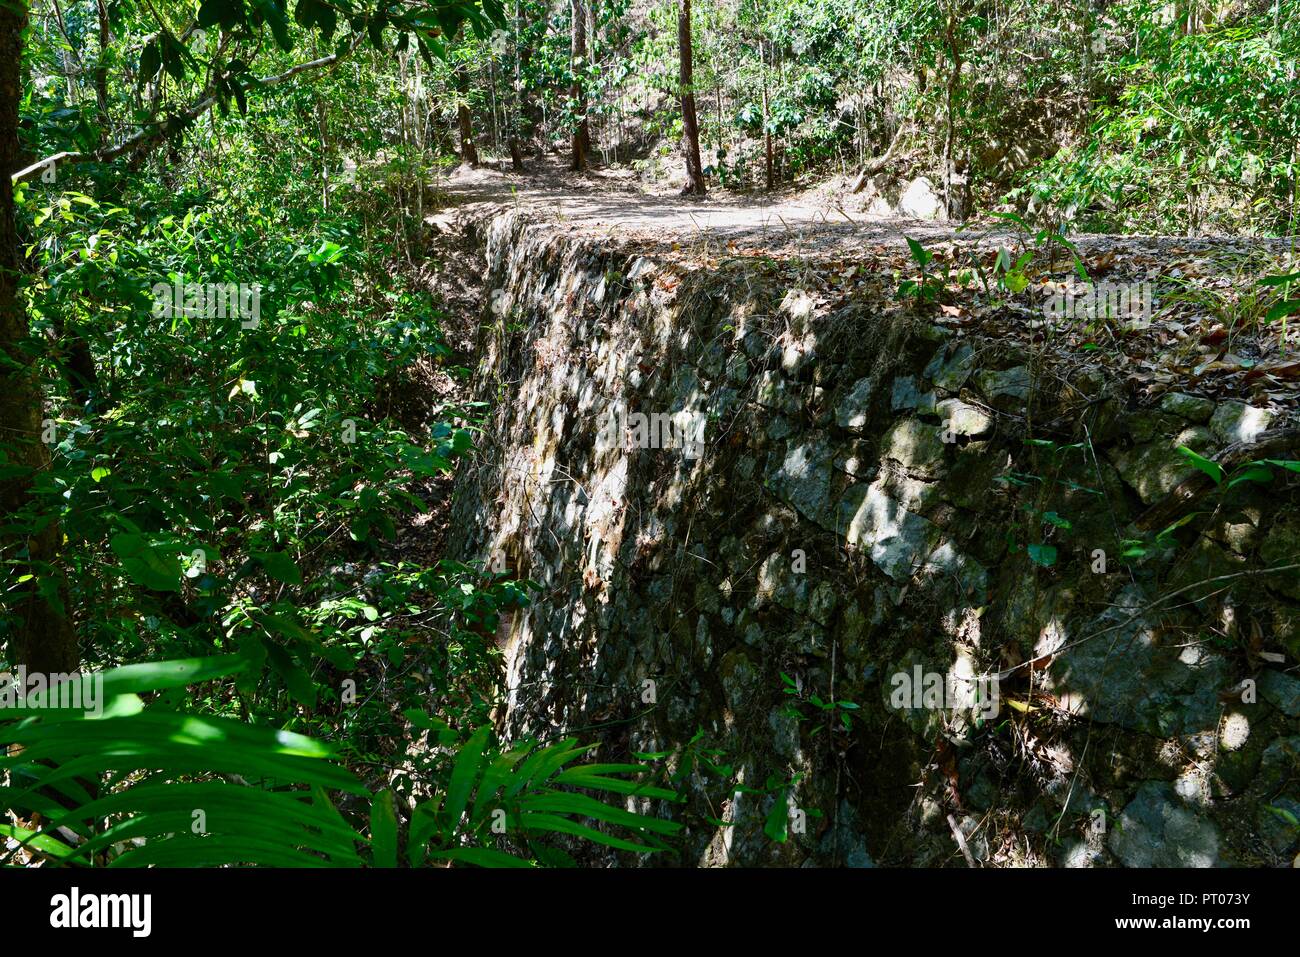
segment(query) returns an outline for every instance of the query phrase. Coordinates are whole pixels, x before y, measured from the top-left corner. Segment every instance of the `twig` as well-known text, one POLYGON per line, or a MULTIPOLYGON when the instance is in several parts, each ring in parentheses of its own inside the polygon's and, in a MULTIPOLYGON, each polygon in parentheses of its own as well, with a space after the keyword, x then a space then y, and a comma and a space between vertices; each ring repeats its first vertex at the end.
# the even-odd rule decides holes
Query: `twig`
POLYGON ((947 815, 947 820, 956 842, 967 863, 968 867, 973 868, 978 867, 968 847, 964 836, 953 815, 951 813, 947 815))

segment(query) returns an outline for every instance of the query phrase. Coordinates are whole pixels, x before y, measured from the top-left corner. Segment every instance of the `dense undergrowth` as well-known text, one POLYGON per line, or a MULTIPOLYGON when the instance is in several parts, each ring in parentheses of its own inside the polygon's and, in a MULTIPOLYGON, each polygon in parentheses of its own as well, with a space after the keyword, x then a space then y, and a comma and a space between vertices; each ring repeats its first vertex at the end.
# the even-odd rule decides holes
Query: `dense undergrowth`
MULTIPOLYGON (((14 812, 5 860, 91 864, 373 864, 562 862, 564 854, 533 838, 560 834, 641 848, 577 822, 594 818, 644 834, 672 832, 573 790, 628 791, 631 767, 589 768, 573 741, 497 749, 490 727, 498 680, 497 615, 528 601, 528 585, 476 566, 414 560, 395 544, 399 525, 437 509, 411 491, 447 474, 473 446, 477 409, 444 403, 427 421, 402 427, 390 402, 432 366, 462 377, 443 336, 443 314, 424 283, 420 216, 430 155, 392 137, 405 104, 390 72, 380 64, 266 92, 253 110, 214 112, 137 167, 95 167, 89 176, 25 184, 15 196, 29 278, 22 292, 46 407, 42 438, 51 449, 50 467, 36 476, 25 509, 6 520, 20 539, 57 520, 62 532, 61 570, 13 551, 6 561, 2 639, 12 641, 30 585, 74 622, 85 674, 62 688, 83 687, 94 708, 55 708, 31 693, 6 712, 3 803, 14 812), (344 171, 342 154, 371 156, 358 174, 344 171), (372 107, 358 116, 347 105, 359 99, 372 107)), ((61 145, 70 117, 37 87, 26 104, 34 148, 61 145)), ((33 66, 62 56, 57 44, 31 48, 33 66)), ((11 695, 32 691, 20 673, 4 676, 11 695)))

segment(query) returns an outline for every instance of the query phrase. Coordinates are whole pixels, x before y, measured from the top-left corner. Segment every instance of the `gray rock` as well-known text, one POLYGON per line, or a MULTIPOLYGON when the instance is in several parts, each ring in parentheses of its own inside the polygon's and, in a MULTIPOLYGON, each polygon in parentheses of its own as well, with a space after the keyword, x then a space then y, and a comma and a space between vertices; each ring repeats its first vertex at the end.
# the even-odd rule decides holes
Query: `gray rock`
POLYGON ((740 395, 736 389, 725 386, 718 389, 713 395, 709 405, 709 429, 714 428, 717 422, 729 420, 740 400, 740 395))
POLYGON ((967 597, 977 606, 987 601, 988 571, 975 560, 963 554, 949 541, 945 541, 930 552, 923 566, 923 572, 928 577, 953 582, 958 596, 967 597))
POLYGON ((806 291, 799 289, 791 289, 787 292, 778 309, 791 319, 791 327, 797 334, 801 334, 806 330, 808 322, 816 308, 817 302, 806 291))
POLYGON ((767 352, 769 345, 767 338, 757 329, 752 329, 744 334, 741 344, 746 354, 752 359, 759 359, 767 352))
POLYGON ((1195 423, 1202 424, 1208 421, 1215 410, 1215 403, 1211 400, 1183 393, 1170 393, 1164 396, 1160 404, 1160 409, 1165 412, 1195 423))
POLYGON ((838 602, 838 598, 835 588, 828 582, 822 581, 814 588, 808 606, 808 614, 815 621, 824 626, 829 625, 838 602))
POLYGON ((1271 669, 1265 669, 1258 679, 1258 688, 1261 696, 1272 705, 1289 717, 1300 717, 1300 680, 1288 674, 1271 669))
POLYGON ((987 399, 993 404, 1000 407, 1017 402, 1022 402, 1028 398, 1031 386, 1031 379, 1029 371, 1026 367, 1020 366, 1001 371, 991 370, 982 370, 975 374, 976 385, 987 399), (1000 402, 997 400, 1014 400, 1000 402))
POLYGON ((852 485, 840 500, 838 511, 838 526, 849 544, 868 547, 871 560, 895 581, 908 581, 916 569, 922 567, 939 542, 941 530, 931 522, 907 510, 887 493, 880 481, 868 486, 852 485))
POLYGON ((733 385, 742 385, 749 377, 749 362, 743 354, 735 353, 726 362, 726 377, 733 385))
POLYGON ((864 838, 860 832, 856 810, 846 801, 841 801, 838 814, 833 826, 828 829, 819 844, 817 853, 828 866, 842 866, 850 868, 872 868, 876 866, 867 850, 864 838))
POLYGON ((943 466, 945 447, 939 427, 911 419, 902 419, 895 423, 882 439, 881 448, 884 455, 900 464, 910 473, 922 478, 934 478, 943 466))
POLYGON ((1295 781, 1300 774, 1300 735, 1279 738, 1269 744, 1264 750, 1260 760, 1257 778, 1255 784, 1260 793, 1267 794, 1276 793, 1295 781))
POLYGON ((803 655, 812 655, 823 657, 829 654, 829 648, 825 629, 810 621, 803 621, 779 639, 781 646, 803 655))
POLYGON ((772 746, 774 753, 788 760, 795 759, 799 750, 800 738, 798 720, 783 707, 773 708, 769 714, 768 721, 769 726, 773 733, 772 746))
POLYGON ((1273 850, 1280 854, 1288 854, 1295 848, 1300 836, 1300 802, 1288 795, 1280 795, 1265 803, 1260 804, 1257 809, 1257 823, 1261 834, 1273 850))
POLYGON ((974 369, 974 350, 969 344, 959 344, 949 356, 949 345, 942 346, 923 372, 924 376, 932 381, 936 387, 951 392, 957 392, 965 383, 974 369))
POLYGON ((784 347, 781 354, 781 364, 783 372, 792 378, 797 376, 815 357, 812 337, 806 337, 796 342, 791 342, 784 347))
MULTIPOLYGON (((1138 446, 1154 441, 1157 437, 1165 437, 1169 429, 1166 417, 1151 410, 1140 410, 1123 416, 1123 430, 1128 439, 1138 446)), ((1210 440, 1214 441, 1211 433, 1210 440)))
POLYGON ((879 471, 879 463, 870 444, 864 441, 859 440, 850 443, 837 451, 834 461, 834 468, 861 481, 871 481, 879 471))
POLYGON ((1162 737, 1211 730, 1218 726, 1220 709, 1217 693, 1229 684, 1229 671, 1223 659, 1200 645, 1166 647, 1158 643, 1156 626, 1138 614, 1148 600, 1137 586, 1125 586, 1105 613, 1070 630, 1079 636, 1097 635, 1061 653, 1049 670, 1050 683, 1067 710, 1090 716, 1093 721, 1112 724, 1162 737))
POLYGON ((944 205, 930 180, 924 176, 919 176, 907 184, 898 201, 898 211, 904 215, 923 220, 932 220, 940 218, 944 212, 944 205))
POLYGON ((792 448, 785 456, 780 465, 769 474, 766 484, 770 491, 806 517, 826 527, 831 527, 829 507, 833 455, 830 447, 823 438, 815 438, 810 441, 792 448))
POLYGON ((1124 481, 1134 489, 1145 504, 1151 504, 1162 498, 1182 482, 1198 472, 1185 456, 1177 451, 1177 446, 1184 445, 1203 455, 1214 440, 1204 427, 1189 427, 1172 441, 1160 440, 1128 449, 1111 449, 1107 454, 1124 481))
POLYGON ((958 825, 967 843, 967 847, 974 859, 978 861, 983 861, 988 859, 990 852, 989 842, 985 830, 981 828, 981 820, 971 815, 964 815, 958 825))
POLYGON ((903 376, 895 379, 892 386, 891 395, 891 407, 893 411, 913 410, 923 415, 933 414, 936 406, 934 392, 921 393, 918 388, 917 379, 913 376, 903 376))
POLYGON ((1177 868, 1197 867, 1206 869, 1219 863, 1219 835, 1213 823, 1197 814, 1178 800, 1172 786, 1165 782, 1145 782, 1120 816, 1109 837, 1109 847, 1126 866, 1138 868, 1162 867, 1177 868))
POLYGON ((721 375, 727 360, 727 348, 720 339, 712 342, 704 351, 699 361, 699 368, 707 378, 714 379, 721 375))
POLYGON ((759 568, 756 595, 759 604, 774 603, 797 613, 803 613, 808 609, 809 589, 807 575, 792 571, 790 557, 780 552, 773 552, 759 568))
POLYGON ((944 431, 956 436, 977 437, 987 434, 993 427, 993 418, 985 411, 956 399, 949 399, 938 403, 936 410, 942 419, 944 431))
POLYGON ((1240 402, 1229 401, 1218 404, 1210 420, 1209 426, 1215 437, 1225 444, 1244 442, 1254 442, 1259 434, 1268 428, 1273 416, 1271 412, 1240 402))
POLYGON ((1047 811, 1042 801, 1036 801, 1031 809, 1023 818, 1022 825, 1025 830, 1031 833, 1041 833, 1047 830, 1054 818, 1049 818, 1047 811))
POLYGON ((840 402, 836 409, 836 423, 842 428, 859 430, 867 423, 870 403, 875 388, 873 380, 869 377, 864 377, 856 382, 848 393, 840 402))
POLYGON ((765 371, 761 377, 755 395, 755 402, 765 407, 793 414, 799 410, 799 399, 791 393, 785 380, 778 374, 772 371, 765 371))
MULTIPOLYGON (((1300 562, 1300 512, 1288 511, 1278 516, 1261 545, 1260 557, 1266 566, 1275 568, 1300 562)), ((1300 571, 1268 574, 1264 579, 1268 587, 1291 598, 1300 599, 1300 571)))
POLYGON ((968 446, 958 451, 943 483, 945 496, 954 504, 977 512, 986 507, 990 493, 996 488, 996 479, 1006 471, 1005 463, 995 455, 991 455, 977 446, 968 446))
POLYGON ((733 649, 724 656, 717 672, 729 705, 733 712, 740 714, 751 703, 760 683, 760 677, 752 661, 740 649, 733 649))
POLYGON ((977 811, 985 811, 996 804, 1000 798, 1001 790, 998 783, 985 767, 979 767, 969 760, 964 762, 960 771, 963 781, 969 779, 971 783, 963 785, 962 794, 966 805, 977 811))
POLYGON ((1102 866, 1105 862, 1105 857, 1101 848, 1092 846, 1084 841, 1076 840, 1067 844, 1061 853, 1058 859, 1059 866, 1072 869, 1083 869, 1102 866))
POLYGON ((774 441, 779 441, 784 439, 791 435, 794 431, 794 427, 788 418, 781 416, 776 416, 771 420, 766 431, 768 438, 774 441))

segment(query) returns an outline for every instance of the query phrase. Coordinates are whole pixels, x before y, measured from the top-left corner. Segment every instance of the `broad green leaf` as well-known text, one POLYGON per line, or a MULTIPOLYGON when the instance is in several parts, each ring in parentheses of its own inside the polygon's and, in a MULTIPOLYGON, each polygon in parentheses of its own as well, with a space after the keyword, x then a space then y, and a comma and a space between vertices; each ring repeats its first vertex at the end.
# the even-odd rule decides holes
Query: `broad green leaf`
POLYGON ((301 572, 293 558, 286 553, 278 552, 254 552, 253 556, 263 567, 269 576, 287 584, 302 584, 301 572))
POLYGON ((431 859, 466 863, 489 868, 533 868, 532 862, 494 849, 486 848, 467 847, 429 853, 431 859))
POLYGON ((779 843, 784 843, 788 837, 789 812, 786 794, 786 789, 782 788, 775 795, 773 805, 765 820, 764 827, 764 833, 772 840, 779 843))
POLYGON ((374 866, 384 868, 394 868, 398 866, 397 857, 397 823, 391 790, 386 789, 375 796, 371 805, 371 847, 374 866))
POLYGON ((1184 446, 1178 446, 1177 451, 1189 460, 1192 465, 1212 478, 1216 484, 1221 484, 1223 480, 1223 468, 1216 463, 1205 458, 1192 450, 1184 446))
POLYGON ((479 728, 461 748, 454 766, 448 786, 443 811, 447 827, 454 830, 457 826, 478 778, 483 759, 483 755, 491 730, 490 726, 485 726, 479 728))
POLYGON ((182 572, 179 556, 164 552, 155 547, 146 535, 135 533, 119 533, 110 540, 110 548, 121 561, 123 569, 132 580, 144 587, 159 591, 180 591, 182 572))
POLYGON ((1034 563, 1044 567, 1051 567, 1057 562, 1057 550, 1055 546, 1046 544, 1030 544, 1027 548, 1027 552, 1030 558, 1034 563))

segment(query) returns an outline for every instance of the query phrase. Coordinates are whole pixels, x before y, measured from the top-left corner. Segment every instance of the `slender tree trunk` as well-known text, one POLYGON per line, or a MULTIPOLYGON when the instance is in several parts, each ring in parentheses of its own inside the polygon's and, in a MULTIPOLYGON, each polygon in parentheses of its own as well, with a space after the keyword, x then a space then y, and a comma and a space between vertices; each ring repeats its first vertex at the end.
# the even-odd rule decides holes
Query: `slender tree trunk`
POLYGON ((489 56, 488 62, 489 80, 491 129, 492 143, 492 153, 496 156, 500 156, 500 126, 498 120, 498 105, 496 91, 497 77, 494 57, 489 56))
POLYGON ((100 145, 108 143, 111 133, 108 100, 108 75, 107 58, 111 35, 107 6, 107 0, 97 0, 99 39, 99 58, 94 75, 97 102, 98 120, 100 128, 100 145))
POLYGON ((762 117, 764 137, 765 172, 765 182, 767 191, 771 191, 774 186, 773 144, 770 129, 769 102, 768 93, 766 47, 764 42, 760 37, 760 59, 762 79, 762 117))
POLYGON ((571 139, 572 162, 570 167, 576 171, 585 169, 590 148, 590 142, 585 89, 581 76, 585 71, 588 54, 587 43, 587 14, 584 0, 571 0, 570 7, 572 25, 571 70, 573 78, 570 94, 577 120, 571 139))
POLYGON ((520 17, 519 0, 515 0, 511 27, 512 31, 512 42, 513 61, 510 81, 511 89, 508 101, 509 115, 509 128, 508 143, 511 157, 512 169, 516 172, 523 172, 524 168, 520 137, 522 121, 522 108, 521 57, 519 31, 521 22, 520 17))
POLYGON ((522 77, 531 64, 533 53, 531 45, 524 43, 520 46, 518 73, 520 78, 519 103, 522 129, 520 135, 525 143, 531 143, 536 159, 541 159, 546 155, 547 119, 544 100, 529 95, 529 91, 523 86, 522 77))
MULTIPOLYGON (((598 62, 598 47, 599 39, 596 18, 596 6, 600 0, 587 0, 586 4, 587 24, 587 38, 588 42, 587 59, 593 69, 598 62)), ((588 116, 586 120, 587 128, 587 146, 589 155, 593 148, 592 144, 595 139, 599 139, 599 113, 594 117, 588 116)), ((602 162, 608 162, 606 150, 602 149, 602 162)), ((584 104, 584 117, 587 113, 584 104)))
MULTIPOLYGON (((322 206, 323 210, 328 212, 330 208, 330 154, 325 101, 318 91, 316 97, 317 119, 321 148, 321 172, 322 206)), ((403 123, 405 123, 405 114, 406 106, 403 102, 403 123)))
POLYGON ((455 70, 455 79, 458 95, 458 122, 462 162, 467 163, 474 167, 479 166, 479 157, 474 141, 472 118, 468 103, 469 83, 467 68, 462 65, 455 70))
MULTIPOLYGON (((30 509, 33 478, 50 467, 50 451, 42 441, 43 404, 33 356, 28 345, 29 324, 18 292, 21 266, 11 174, 21 168, 18 125, 22 33, 28 18, 27 0, 0 3, 0 299, 0 423, 5 428, 0 445, 8 464, 22 469, 21 474, 0 479, 0 524, 24 527, 23 510, 30 509)), ((0 557, 18 563, 5 568, 9 658, 39 673, 74 672, 79 663, 76 637, 67 614, 67 582, 57 561, 62 535, 58 522, 51 520, 25 534, 6 531, 0 539, 0 557), (12 584, 24 573, 34 576, 22 585, 12 584)))
POLYGON ((679 76, 683 131, 683 148, 686 168, 687 180, 683 193, 703 196, 706 192, 700 156, 699 131, 693 84, 691 9, 690 0, 679 0, 678 32, 679 48, 679 76))
POLYGON ((963 65, 963 54, 957 38, 957 9, 951 6, 948 11, 945 32, 946 47, 950 62, 945 95, 946 130, 943 151, 943 163, 945 214, 949 219, 960 218, 964 215, 963 203, 959 194, 961 185, 956 168, 956 112, 960 89, 960 78, 963 65))

